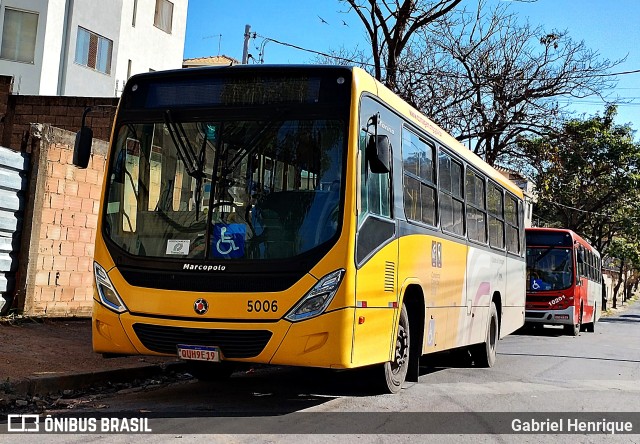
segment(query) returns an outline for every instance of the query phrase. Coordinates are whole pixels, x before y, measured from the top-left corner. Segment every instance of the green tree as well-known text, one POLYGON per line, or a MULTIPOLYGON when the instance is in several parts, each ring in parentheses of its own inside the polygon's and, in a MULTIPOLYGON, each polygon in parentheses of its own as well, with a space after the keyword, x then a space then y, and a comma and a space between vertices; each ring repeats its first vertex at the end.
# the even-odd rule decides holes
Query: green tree
POLYGON ((617 305, 618 294, 621 286, 623 286, 623 302, 630 297, 631 288, 636 282, 637 273, 640 268, 640 244, 636 241, 623 237, 617 237, 612 240, 609 249, 609 255, 617 259, 613 261, 618 275, 618 279, 614 282, 612 306, 615 309, 617 305))
POLYGON ((553 135, 519 140, 519 148, 530 164, 531 172, 535 179, 538 196, 538 201, 534 210, 535 215, 550 225, 572 229, 588 239, 596 249, 605 253, 613 239, 626 234, 640 222, 640 212, 637 205, 640 200, 640 144, 633 141, 633 131, 629 125, 617 125, 613 122, 616 115, 616 106, 607 106, 603 116, 597 115, 586 120, 574 119, 565 122, 560 131, 553 135))

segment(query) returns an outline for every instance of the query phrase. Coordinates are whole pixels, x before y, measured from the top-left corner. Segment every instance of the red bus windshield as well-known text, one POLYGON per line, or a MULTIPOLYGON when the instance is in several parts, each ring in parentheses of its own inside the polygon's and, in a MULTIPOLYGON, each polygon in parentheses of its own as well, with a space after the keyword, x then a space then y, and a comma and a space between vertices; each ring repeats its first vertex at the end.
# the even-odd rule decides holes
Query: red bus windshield
POLYGON ((573 249, 569 248, 538 247, 536 248, 527 248, 527 291, 537 291, 564 290, 570 288, 573 283, 574 268, 573 263, 573 249))

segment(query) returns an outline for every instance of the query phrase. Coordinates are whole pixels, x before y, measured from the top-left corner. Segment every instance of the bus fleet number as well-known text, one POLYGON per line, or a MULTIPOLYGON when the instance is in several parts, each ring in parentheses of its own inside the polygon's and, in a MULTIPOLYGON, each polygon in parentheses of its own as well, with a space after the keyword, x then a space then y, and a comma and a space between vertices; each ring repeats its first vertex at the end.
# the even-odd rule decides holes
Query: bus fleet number
POLYGON ((247 304, 247 312, 274 312, 274 313, 278 311, 278 300, 270 300, 272 301, 266 300, 261 301, 259 300, 249 300, 247 304))

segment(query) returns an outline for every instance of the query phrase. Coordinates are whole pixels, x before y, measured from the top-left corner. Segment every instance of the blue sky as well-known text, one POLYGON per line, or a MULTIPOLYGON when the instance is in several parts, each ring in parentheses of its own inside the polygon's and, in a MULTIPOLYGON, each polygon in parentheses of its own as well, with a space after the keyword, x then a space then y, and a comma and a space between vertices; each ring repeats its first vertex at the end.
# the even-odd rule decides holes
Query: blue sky
MULTIPOLYGON (((368 49, 364 28, 356 14, 349 11, 345 4, 336 0, 189 0, 184 58, 190 58, 223 54, 242 60, 245 24, 251 25, 251 32, 258 36, 251 40, 249 53, 258 60, 265 37, 321 52, 342 47, 368 49)), ((532 25, 540 25, 549 31, 554 29, 567 30, 574 40, 584 40, 588 48, 599 52, 601 58, 613 60, 627 57, 627 61, 616 68, 616 72, 640 70, 640 0, 538 0, 533 3, 512 3, 513 10, 532 25)), ((640 129, 640 73, 619 76, 618 89, 612 93, 630 100, 635 99, 635 103, 620 105, 617 123, 631 123, 634 129, 640 129)), ((264 63, 309 63, 315 57, 311 53, 268 42, 262 48, 264 63)), ((572 104, 577 113, 602 114, 605 105, 595 97, 578 102, 574 100, 572 104)), ((486 0, 491 4, 506 0, 486 0)), ((464 0, 470 4, 475 4, 475 0, 464 0)))

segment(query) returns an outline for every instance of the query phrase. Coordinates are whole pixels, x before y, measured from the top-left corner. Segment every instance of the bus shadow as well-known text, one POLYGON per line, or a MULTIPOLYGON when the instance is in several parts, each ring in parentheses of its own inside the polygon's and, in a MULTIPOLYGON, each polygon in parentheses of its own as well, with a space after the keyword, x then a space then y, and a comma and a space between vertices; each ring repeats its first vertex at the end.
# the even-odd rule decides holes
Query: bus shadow
POLYGON ((522 327, 511 334, 517 336, 529 336, 552 337, 556 337, 565 336, 566 334, 564 331, 562 326, 547 326, 537 325, 535 326, 526 326, 522 327))
MULTIPOLYGON (((192 383, 204 390, 214 391, 217 399, 231 399, 245 410, 248 404, 253 410, 271 412, 276 404, 283 407, 286 412, 292 412, 318 405, 339 397, 368 397, 383 394, 381 369, 372 367, 344 370, 278 366, 265 366, 251 366, 233 374, 231 378, 224 381, 208 382, 193 380, 192 383)), ((419 377, 438 372, 454 365, 448 365, 446 360, 435 361, 422 357, 420 363, 419 377)))
POLYGON ((599 322, 606 323, 636 323, 640 322, 640 315, 627 315, 623 314, 615 317, 600 318, 599 322))

